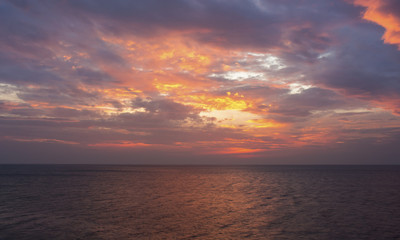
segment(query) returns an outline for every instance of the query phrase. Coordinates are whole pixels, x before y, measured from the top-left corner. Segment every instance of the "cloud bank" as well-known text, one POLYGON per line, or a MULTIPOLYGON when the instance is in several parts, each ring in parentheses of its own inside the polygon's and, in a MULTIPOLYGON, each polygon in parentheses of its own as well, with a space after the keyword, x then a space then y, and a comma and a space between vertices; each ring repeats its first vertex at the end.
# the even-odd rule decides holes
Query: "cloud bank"
POLYGON ((0 7, 0 148, 6 157, 1 162, 91 163, 190 164, 294 164, 399 163, 400 102, 400 14, 398 1, 342 0, 308 0, 299 2, 255 0, 241 1, 208 0, 92 1, 48 1, 1 1, 0 7))

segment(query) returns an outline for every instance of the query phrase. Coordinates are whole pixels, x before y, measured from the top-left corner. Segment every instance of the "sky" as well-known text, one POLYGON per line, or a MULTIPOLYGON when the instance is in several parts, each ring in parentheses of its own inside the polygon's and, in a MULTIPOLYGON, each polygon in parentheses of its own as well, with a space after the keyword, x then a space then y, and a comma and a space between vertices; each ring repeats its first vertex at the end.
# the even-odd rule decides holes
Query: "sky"
POLYGON ((14 1, 0 0, 0 163, 88 163, 111 164, 400 164, 400 0, 153 0, 139 1, 117 0, 14 1))

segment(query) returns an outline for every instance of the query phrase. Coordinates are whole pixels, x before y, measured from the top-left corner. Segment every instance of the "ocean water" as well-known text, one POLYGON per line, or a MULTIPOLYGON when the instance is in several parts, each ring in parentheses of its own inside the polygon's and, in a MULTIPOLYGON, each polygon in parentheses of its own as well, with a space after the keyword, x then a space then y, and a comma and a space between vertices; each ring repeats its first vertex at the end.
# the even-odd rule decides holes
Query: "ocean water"
POLYGON ((86 165, 0 165, 0 239, 201 239, 400 239, 400 166, 210 166, 108 166, 86 165))

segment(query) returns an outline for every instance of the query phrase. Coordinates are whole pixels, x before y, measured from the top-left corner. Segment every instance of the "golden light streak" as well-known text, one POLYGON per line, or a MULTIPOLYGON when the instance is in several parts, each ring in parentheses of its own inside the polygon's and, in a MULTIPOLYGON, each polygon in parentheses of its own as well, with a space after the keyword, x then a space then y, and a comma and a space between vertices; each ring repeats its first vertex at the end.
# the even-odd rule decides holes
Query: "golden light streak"
POLYGON ((244 110, 253 106, 253 104, 250 99, 245 99, 243 95, 239 96, 238 94, 234 95, 222 96, 214 96, 210 94, 203 93, 197 94, 193 93, 195 94, 179 97, 176 98, 177 102, 179 102, 197 107, 198 108, 202 108, 210 111, 215 110, 244 110))
POLYGON ((246 122, 253 123, 255 124, 251 126, 253 127, 256 128, 281 128, 287 126, 287 124, 279 123, 278 122, 267 119, 251 119, 246 122))
POLYGON ((148 144, 139 142, 121 141, 120 142, 108 143, 100 143, 88 144, 88 146, 93 147, 102 147, 119 148, 138 148, 154 146, 152 144, 148 144))
POLYGON ((131 87, 129 88, 115 88, 101 89, 97 89, 97 92, 102 93, 106 96, 110 98, 117 99, 131 99, 139 95, 142 91, 131 87))
POLYGON ((78 142, 62 140, 58 139, 54 139, 38 138, 29 139, 27 138, 18 138, 6 137, 4 138, 9 139, 20 142, 32 142, 49 143, 58 143, 71 145, 75 145, 79 144, 78 142))
POLYGON ((247 148, 233 147, 231 148, 221 148, 223 149, 208 152, 205 154, 222 154, 220 155, 229 154, 245 154, 250 153, 263 152, 267 150, 265 149, 255 149, 247 148))

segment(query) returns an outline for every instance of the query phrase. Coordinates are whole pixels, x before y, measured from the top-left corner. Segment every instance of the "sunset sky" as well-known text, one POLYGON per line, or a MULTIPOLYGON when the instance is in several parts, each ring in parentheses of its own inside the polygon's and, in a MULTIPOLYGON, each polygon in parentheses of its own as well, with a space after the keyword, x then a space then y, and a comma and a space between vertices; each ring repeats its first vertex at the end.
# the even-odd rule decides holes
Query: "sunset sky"
POLYGON ((156 164, 400 164, 400 0, 174 0, 112 1, 94 0, 34 1, 0 1, 0 163, 81 163, 156 164))

